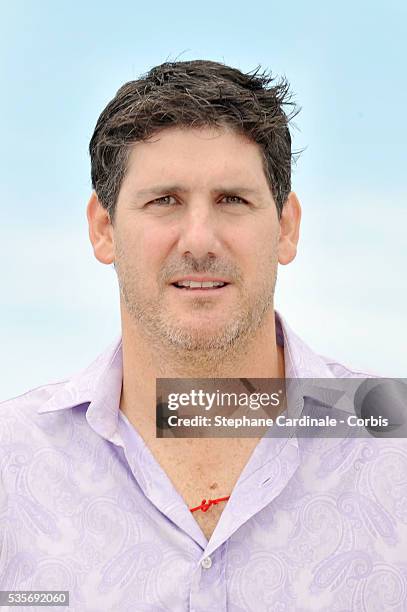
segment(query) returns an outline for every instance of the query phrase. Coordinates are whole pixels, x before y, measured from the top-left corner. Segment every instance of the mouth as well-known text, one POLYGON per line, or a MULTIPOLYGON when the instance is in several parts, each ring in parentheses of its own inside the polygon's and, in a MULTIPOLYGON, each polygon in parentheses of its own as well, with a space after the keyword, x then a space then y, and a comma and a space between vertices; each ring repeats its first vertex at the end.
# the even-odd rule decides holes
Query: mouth
POLYGON ((230 283, 217 281, 213 282, 209 281, 205 282, 185 282, 175 282, 170 285, 179 292, 187 293, 195 295, 201 295, 218 294, 222 293, 229 287, 230 283))

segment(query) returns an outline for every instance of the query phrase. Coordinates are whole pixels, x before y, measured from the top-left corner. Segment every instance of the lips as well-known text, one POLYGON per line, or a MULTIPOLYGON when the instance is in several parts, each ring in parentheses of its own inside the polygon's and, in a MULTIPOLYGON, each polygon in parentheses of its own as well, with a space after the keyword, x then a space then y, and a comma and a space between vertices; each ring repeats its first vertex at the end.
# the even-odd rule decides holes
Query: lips
MULTIPOLYGON (((177 283, 172 283, 170 286, 176 289, 177 293, 186 295, 188 294, 201 295, 215 295, 222 294, 228 291, 230 286, 232 286, 229 282, 221 285, 215 286, 202 286, 204 282, 200 283, 194 283, 200 286, 178 286, 177 283)), ((206 283, 209 281, 205 281, 206 283)))
POLYGON ((207 281, 216 282, 221 282, 226 283, 231 282, 227 278, 218 276, 206 275, 191 275, 193 274, 185 276, 175 277, 168 281, 172 284, 177 283, 184 281, 203 282, 209 282, 207 281))
POLYGON ((191 287, 179 286, 175 284, 171 285, 179 291, 190 292, 218 292, 224 290, 227 286, 228 288, 228 284, 222 285, 223 286, 211 287, 191 287))
POLYGON ((210 280, 199 281, 191 280, 181 280, 172 284, 177 288, 190 290, 209 289, 209 290, 218 289, 224 287, 227 283, 223 281, 217 281, 219 280, 214 281, 210 280))

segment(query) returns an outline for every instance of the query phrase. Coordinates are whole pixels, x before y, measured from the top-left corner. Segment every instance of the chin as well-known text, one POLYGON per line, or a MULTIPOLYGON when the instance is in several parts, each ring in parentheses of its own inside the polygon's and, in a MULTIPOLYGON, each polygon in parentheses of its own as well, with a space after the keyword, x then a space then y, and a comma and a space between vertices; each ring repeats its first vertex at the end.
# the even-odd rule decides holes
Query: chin
POLYGON ((212 350, 224 350, 231 346, 240 335, 239 326, 228 324, 221 322, 217 323, 213 320, 205 322, 204 326, 201 321, 194 324, 187 324, 168 327, 166 336, 172 346, 176 346, 185 350, 207 351, 212 350))

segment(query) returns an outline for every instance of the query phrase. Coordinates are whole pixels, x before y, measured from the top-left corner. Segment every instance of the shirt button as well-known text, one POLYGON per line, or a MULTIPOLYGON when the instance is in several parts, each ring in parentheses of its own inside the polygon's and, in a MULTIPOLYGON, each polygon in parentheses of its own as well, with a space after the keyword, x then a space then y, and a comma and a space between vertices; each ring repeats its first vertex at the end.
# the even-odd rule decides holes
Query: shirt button
POLYGON ((201 561, 201 565, 204 569, 208 569, 211 568, 212 564, 212 560, 210 557, 206 557, 201 561))

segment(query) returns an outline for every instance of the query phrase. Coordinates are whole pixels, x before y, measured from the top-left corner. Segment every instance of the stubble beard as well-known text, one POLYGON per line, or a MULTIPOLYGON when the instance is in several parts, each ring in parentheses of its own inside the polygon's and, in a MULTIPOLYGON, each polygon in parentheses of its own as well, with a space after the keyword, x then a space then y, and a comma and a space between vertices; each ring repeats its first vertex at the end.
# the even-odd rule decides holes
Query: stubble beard
POLYGON ((148 343, 152 351, 171 360, 173 364, 178 363, 185 371, 215 374, 228 364, 232 364, 238 355, 246 352, 248 347, 258 336, 274 303, 274 293, 277 275, 277 256, 274 250, 268 262, 263 262, 262 269, 258 270, 260 281, 250 294, 243 284, 236 284, 227 291, 237 291, 238 295, 235 306, 230 311, 227 322, 214 326, 210 323, 210 310, 220 308, 215 304, 216 298, 191 297, 188 301, 190 311, 196 312, 196 319, 199 320, 199 313, 202 313, 203 325, 180 324, 160 298, 154 299, 145 296, 140 273, 135 267, 129 266, 126 258, 117 252, 115 264, 121 296, 128 313, 138 330, 148 343))

